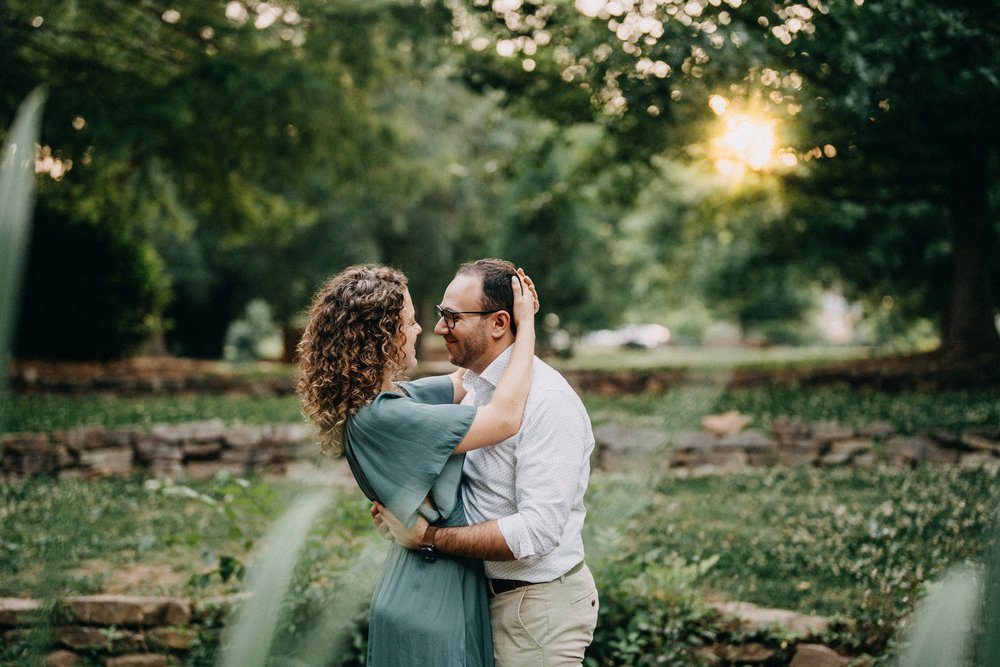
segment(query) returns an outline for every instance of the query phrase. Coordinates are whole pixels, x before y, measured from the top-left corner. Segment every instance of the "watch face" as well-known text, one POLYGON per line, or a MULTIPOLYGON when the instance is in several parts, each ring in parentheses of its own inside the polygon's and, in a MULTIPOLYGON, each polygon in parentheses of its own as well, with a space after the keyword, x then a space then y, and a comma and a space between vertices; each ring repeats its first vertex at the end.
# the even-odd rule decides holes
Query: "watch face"
POLYGON ((437 553, 433 546, 426 545, 422 545, 419 549, 419 553, 425 560, 429 561, 433 561, 437 558, 437 553))

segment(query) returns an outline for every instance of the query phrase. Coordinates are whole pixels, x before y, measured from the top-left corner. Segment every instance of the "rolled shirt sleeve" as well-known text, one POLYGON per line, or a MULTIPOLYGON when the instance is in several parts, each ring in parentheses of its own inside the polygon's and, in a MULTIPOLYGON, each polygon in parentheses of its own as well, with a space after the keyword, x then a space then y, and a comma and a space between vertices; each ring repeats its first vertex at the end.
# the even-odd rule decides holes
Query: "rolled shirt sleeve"
POLYGON ((548 390, 522 426, 524 434, 531 434, 519 441, 515 454, 516 499, 517 513, 498 518, 498 526, 515 558, 519 560, 549 553, 560 544, 567 526, 571 525, 570 516, 573 508, 579 504, 583 491, 581 477, 584 466, 588 464, 583 458, 589 454, 579 444, 587 441, 590 432, 589 421, 576 402, 562 400, 559 390, 548 390))

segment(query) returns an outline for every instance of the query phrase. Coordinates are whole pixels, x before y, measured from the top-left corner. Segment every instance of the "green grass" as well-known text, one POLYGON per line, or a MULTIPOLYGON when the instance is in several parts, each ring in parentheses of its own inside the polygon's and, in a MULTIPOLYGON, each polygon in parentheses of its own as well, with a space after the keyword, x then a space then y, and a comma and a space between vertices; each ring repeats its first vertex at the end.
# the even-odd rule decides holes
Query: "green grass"
POLYGON ((101 396, 76 397, 17 395, 11 397, 7 418, 7 430, 13 432, 44 432, 81 426, 101 426, 108 428, 139 426, 147 428, 159 423, 178 423, 218 418, 229 424, 259 424, 293 422, 303 419, 297 398, 288 396, 249 397, 204 394, 190 397, 155 396, 134 398, 101 396))
MULTIPOLYGON (((813 421, 835 421, 856 427, 878 420, 890 422, 900 433, 916 433, 940 429, 961 431, 971 428, 997 428, 1000 424, 1000 395, 995 391, 941 391, 929 393, 858 392, 833 388, 807 390, 784 388, 760 388, 726 391, 702 387, 686 387, 659 394, 612 396, 583 395, 594 423, 627 420, 669 430, 699 429, 703 415, 736 409, 753 417, 752 427, 768 429, 775 417, 783 416, 813 421)), ((7 421, 9 431, 43 432, 80 426, 103 426, 107 428, 138 426, 148 428, 157 423, 174 423, 219 418, 228 424, 260 424, 302 421, 299 403, 296 397, 249 397, 206 395, 187 397, 147 397, 135 398, 30 396, 12 396, 7 421)))
MULTIPOLYGON (((914 607, 926 582, 940 575, 950 563, 982 559, 990 522, 1000 504, 1000 486, 994 473, 926 466, 913 471, 887 468, 771 470, 696 479, 677 479, 651 469, 639 476, 595 472, 587 499, 589 517, 585 536, 589 561, 606 598, 601 604, 635 618, 678 611, 677 597, 732 599, 834 617, 839 629, 831 640, 848 653, 884 654, 900 618, 914 607), (641 592, 621 598, 622 590, 641 592)), ((183 486, 164 486, 139 480, 38 480, 0 486, 0 596, 41 598, 124 589, 131 593, 188 595, 195 598, 241 589, 236 576, 224 582, 221 575, 224 562, 249 563, 252 546, 304 487, 290 480, 241 484, 222 478, 183 486)), ((353 490, 343 492, 311 533, 309 565, 297 582, 296 600, 323 600, 323 590, 349 570, 374 535, 364 498, 353 490)), ((668 623, 696 623, 706 633, 717 632, 695 613, 688 620, 673 618, 668 623)))
POLYGON ((739 347, 666 347, 649 350, 618 348, 590 348, 578 345, 572 358, 549 360, 557 369, 576 370, 604 370, 613 371, 636 370, 686 369, 716 371, 739 368, 752 369, 784 369, 817 367, 831 363, 870 358, 871 348, 848 346, 747 348, 739 347))
MULTIPOLYGON (((223 474, 214 480, 177 485, 139 479, 61 480, 35 479, 21 483, 0 485, 0 597, 48 597, 109 591, 143 594, 168 594, 200 596, 233 590, 239 585, 234 577, 224 582, 219 571, 228 558, 244 564, 250 556, 250 548, 303 487, 289 480, 273 484, 236 482, 223 474)), ((317 529, 329 560, 343 563, 355 541, 365 536, 370 527, 369 504, 359 492, 343 493, 317 529)))
POLYGON ((960 431, 972 428, 1000 428, 1000 394, 995 391, 941 391, 930 393, 859 392, 838 388, 809 389, 761 388, 728 391, 705 388, 682 388, 665 393, 628 396, 584 396, 593 423, 628 420, 672 431, 698 429, 703 416, 735 409, 753 417, 750 427, 767 431, 776 417, 787 417, 811 421, 833 421, 852 426, 862 426, 877 420, 889 422, 901 433, 911 434, 942 429, 960 431))

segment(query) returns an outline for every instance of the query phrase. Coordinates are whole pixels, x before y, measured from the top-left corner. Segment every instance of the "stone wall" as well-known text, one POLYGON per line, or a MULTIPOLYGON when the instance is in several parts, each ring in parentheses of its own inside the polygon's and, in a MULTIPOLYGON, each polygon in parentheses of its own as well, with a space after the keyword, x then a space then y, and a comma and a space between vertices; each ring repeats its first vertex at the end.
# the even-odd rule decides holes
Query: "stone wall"
MULTIPOLYGON (((672 433, 620 423, 604 423, 594 428, 597 445, 592 463, 596 468, 615 469, 649 465, 651 461, 683 475, 722 473, 760 466, 821 466, 891 464, 909 467, 921 462, 959 465, 965 467, 1000 467, 1000 429, 975 429, 959 433, 939 431, 915 435, 899 435, 889 423, 876 422, 855 428, 835 423, 776 419, 767 430, 738 428, 728 434, 706 430, 687 433, 672 433)), ((0 481, 36 475, 83 478, 143 474, 165 477, 208 478, 223 470, 236 474, 259 472, 283 473, 290 462, 316 456, 319 449, 317 434, 304 422, 257 426, 226 426, 220 419, 172 425, 162 424, 150 429, 83 427, 46 433, 13 433, 0 436, 0 481)))
MULTIPOLYGON (((204 642, 216 643, 228 611, 240 596, 195 602, 186 598, 112 595, 92 595, 63 598, 51 611, 35 600, 18 598, 0 598, 0 643, 9 645, 26 638, 34 629, 47 633, 40 640, 45 656, 43 663, 46 667, 69 667, 86 664, 102 664, 108 667, 164 667, 181 664, 204 642)), ((735 637, 756 637, 772 632, 784 637, 791 667, 845 667, 851 659, 816 641, 830 630, 830 621, 822 617, 734 602, 711 603, 724 628, 735 637)), ((756 641, 707 645, 697 650, 698 655, 712 665, 724 660, 726 664, 773 664, 776 651, 756 641)))
POLYGON ((238 475, 253 472, 281 472, 288 463, 301 457, 318 452, 317 436, 313 428, 303 422, 257 426, 226 426, 220 419, 174 425, 168 424, 156 425, 150 429, 83 427, 45 433, 11 433, 0 436, 0 479, 14 479, 35 475, 62 477, 101 477, 144 473, 167 477, 207 478, 224 469, 238 475))
POLYGON ((898 434, 891 424, 876 422, 857 428, 830 422, 808 422, 786 419, 776 419, 769 430, 739 428, 730 433, 714 433, 708 430, 689 433, 671 434, 653 429, 610 423, 595 427, 596 448, 593 462, 596 468, 615 469, 633 467, 648 468, 651 461, 670 468, 680 475, 696 475, 731 472, 761 466, 827 466, 888 464, 911 467, 919 463, 947 464, 974 467, 1000 468, 1000 429, 978 429, 957 433, 940 431, 911 436, 898 434))
POLYGON ((67 667, 80 664, 93 664, 95 660, 109 667, 164 667, 183 663, 185 658, 203 639, 201 634, 208 633, 215 637, 232 600, 206 600, 197 604, 186 598, 147 596, 91 595, 64 598, 52 609, 46 609, 39 601, 20 598, 0 598, 0 638, 7 646, 28 638, 32 631, 46 634, 38 639, 45 648, 46 657, 43 664, 47 667, 67 667))

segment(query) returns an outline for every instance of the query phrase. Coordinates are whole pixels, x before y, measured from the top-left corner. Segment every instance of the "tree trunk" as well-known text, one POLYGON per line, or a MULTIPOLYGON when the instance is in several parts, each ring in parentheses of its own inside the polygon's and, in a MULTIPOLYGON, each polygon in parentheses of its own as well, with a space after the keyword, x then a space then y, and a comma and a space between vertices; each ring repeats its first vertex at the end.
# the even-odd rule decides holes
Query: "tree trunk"
POLYGON ((997 235, 991 218, 988 197, 987 157, 984 150, 972 150, 962 155, 961 161, 952 172, 948 205, 953 249, 953 269, 948 308, 944 322, 941 350, 946 356, 956 358, 970 358, 985 353, 1000 353, 1000 337, 996 328, 992 272, 998 270, 992 263, 997 254, 997 235))

